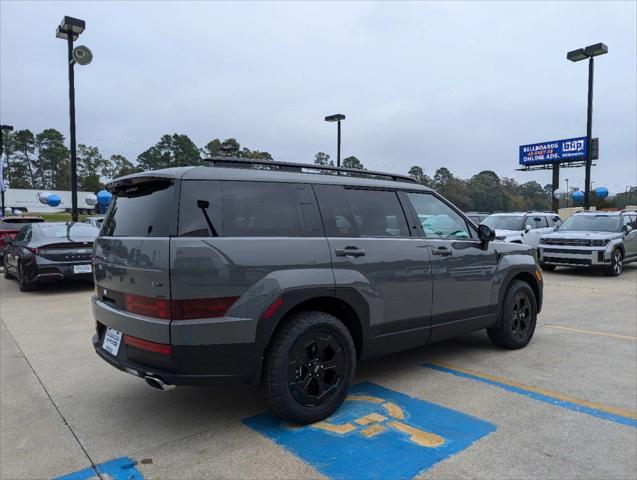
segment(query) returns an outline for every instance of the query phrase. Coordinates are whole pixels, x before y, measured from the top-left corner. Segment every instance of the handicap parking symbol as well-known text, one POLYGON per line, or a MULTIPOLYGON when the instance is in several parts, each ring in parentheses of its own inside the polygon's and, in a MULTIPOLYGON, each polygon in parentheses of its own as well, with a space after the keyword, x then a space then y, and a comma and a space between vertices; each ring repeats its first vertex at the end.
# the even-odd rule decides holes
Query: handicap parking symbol
POLYGON ((364 382, 351 387, 349 395, 339 410, 326 420, 305 426, 292 425, 265 413, 242 420, 245 424, 288 450, 323 474, 333 479, 411 478, 438 463, 465 449, 479 439, 496 430, 495 425, 467 414, 393 391, 372 383, 364 382))

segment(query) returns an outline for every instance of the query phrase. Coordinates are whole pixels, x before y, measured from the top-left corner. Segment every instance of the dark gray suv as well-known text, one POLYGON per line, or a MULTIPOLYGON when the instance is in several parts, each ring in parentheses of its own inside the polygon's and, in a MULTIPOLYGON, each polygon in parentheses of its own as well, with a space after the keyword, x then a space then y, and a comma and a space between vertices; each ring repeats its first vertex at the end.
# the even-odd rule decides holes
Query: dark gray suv
POLYGON ((141 173, 117 179, 107 187, 115 195, 94 247, 94 271, 96 294, 92 300, 97 332, 92 341, 98 355, 115 367, 145 379, 151 387, 163 390, 179 385, 200 385, 224 378, 238 378, 256 385, 262 384, 271 410, 281 418, 300 423, 315 422, 328 416, 343 403, 358 360, 411 348, 483 328, 496 345, 512 349, 524 347, 532 338, 542 301, 543 280, 534 254, 528 246, 493 242, 494 232, 487 225, 475 226, 455 206, 407 176, 278 162, 217 159, 208 167, 188 167, 141 173))

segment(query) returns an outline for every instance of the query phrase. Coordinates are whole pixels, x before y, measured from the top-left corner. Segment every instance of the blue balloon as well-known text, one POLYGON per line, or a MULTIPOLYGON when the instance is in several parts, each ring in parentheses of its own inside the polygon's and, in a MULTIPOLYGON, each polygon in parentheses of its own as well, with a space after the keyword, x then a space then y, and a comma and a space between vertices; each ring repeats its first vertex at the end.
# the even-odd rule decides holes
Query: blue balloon
POLYGON ((582 202, 584 199, 584 193, 580 191, 576 191, 572 193, 572 199, 576 202, 582 202))
POLYGON ((112 200, 113 195, 109 192, 106 190, 102 190, 97 193, 97 200, 99 204, 104 205, 109 205, 112 200))
POLYGON ((607 188, 602 186, 603 187, 597 187, 595 191, 596 196, 601 199, 605 198, 608 196, 609 192, 607 188))
POLYGON ((61 199, 59 195, 55 194, 50 194, 47 199, 47 204, 52 207, 56 207, 61 203, 61 199))

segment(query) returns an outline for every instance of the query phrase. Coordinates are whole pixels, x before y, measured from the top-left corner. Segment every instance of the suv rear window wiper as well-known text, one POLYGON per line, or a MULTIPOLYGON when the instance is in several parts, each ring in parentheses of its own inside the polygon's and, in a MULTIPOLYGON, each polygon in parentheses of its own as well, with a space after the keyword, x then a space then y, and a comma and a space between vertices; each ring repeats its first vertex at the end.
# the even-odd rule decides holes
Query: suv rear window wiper
POLYGON ((204 216, 210 231, 211 236, 215 236, 215 237, 219 236, 208 214, 207 210, 210 205, 209 201, 203 200, 197 200, 197 206, 202 212, 204 216))

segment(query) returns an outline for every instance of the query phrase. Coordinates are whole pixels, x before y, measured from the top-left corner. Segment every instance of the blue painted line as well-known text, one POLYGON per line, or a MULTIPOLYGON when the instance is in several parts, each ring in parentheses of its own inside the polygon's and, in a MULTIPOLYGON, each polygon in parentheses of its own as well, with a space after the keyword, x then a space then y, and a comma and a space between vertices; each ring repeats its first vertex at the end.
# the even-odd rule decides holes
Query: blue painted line
POLYGON ((290 425, 266 412, 243 420, 245 424, 281 446, 329 478, 336 479, 409 479, 467 448, 477 440, 496 430, 494 424, 439 405, 405 395, 365 381, 352 387, 348 398, 337 412, 324 422, 305 426, 290 425), (425 446, 427 441, 431 442, 430 446, 425 446))
POLYGON ((136 467, 137 462, 129 457, 122 457, 98 465, 94 468, 88 468, 56 478, 55 480, 86 480, 98 478, 98 473, 111 480, 144 480, 143 476, 136 467))
POLYGON ((637 419, 626 417, 584 405, 528 390, 517 386, 511 385, 457 370, 434 364, 428 363, 423 365, 424 367, 480 382, 494 386, 540 401, 581 413, 589 415, 620 424, 637 428, 637 419))

